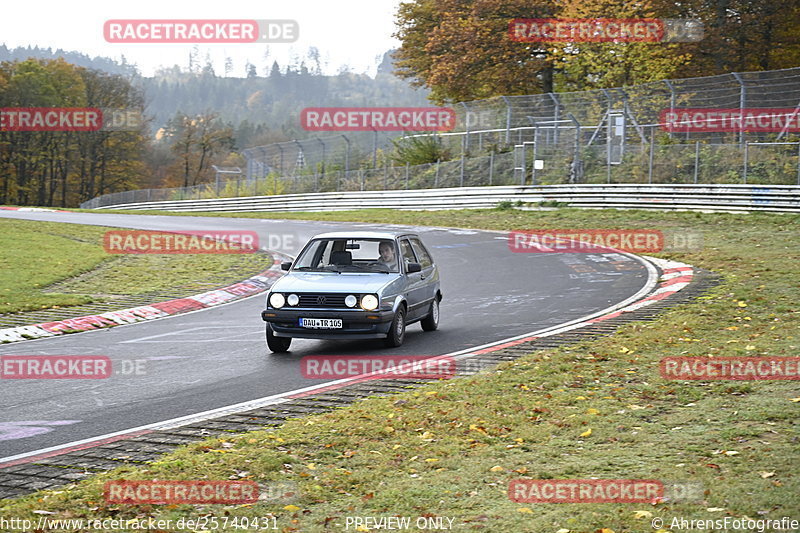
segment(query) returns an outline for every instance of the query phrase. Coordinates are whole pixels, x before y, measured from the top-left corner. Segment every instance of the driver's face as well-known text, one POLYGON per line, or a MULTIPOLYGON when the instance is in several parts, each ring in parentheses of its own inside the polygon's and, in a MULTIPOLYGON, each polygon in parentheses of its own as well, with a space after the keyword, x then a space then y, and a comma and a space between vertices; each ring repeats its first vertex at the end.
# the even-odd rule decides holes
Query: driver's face
POLYGON ((394 259, 394 254, 393 250, 391 246, 387 244, 388 245, 381 245, 379 248, 379 252, 382 260, 386 261, 390 261, 394 259))

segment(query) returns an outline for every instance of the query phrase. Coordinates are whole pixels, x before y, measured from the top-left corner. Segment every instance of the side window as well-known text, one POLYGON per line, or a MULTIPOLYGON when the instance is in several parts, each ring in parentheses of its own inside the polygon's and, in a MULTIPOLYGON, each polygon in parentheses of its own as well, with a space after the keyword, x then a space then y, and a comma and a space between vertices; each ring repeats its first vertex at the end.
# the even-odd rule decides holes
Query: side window
POLYGON ((411 238, 412 247, 416 255, 419 259, 419 261, 423 269, 430 267, 433 263, 432 259, 427 251, 424 246, 419 239, 415 238, 411 238))
POLYGON ((399 244, 402 256, 405 264, 412 263, 417 261, 414 255, 411 245, 407 239, 402 239, 399 244))

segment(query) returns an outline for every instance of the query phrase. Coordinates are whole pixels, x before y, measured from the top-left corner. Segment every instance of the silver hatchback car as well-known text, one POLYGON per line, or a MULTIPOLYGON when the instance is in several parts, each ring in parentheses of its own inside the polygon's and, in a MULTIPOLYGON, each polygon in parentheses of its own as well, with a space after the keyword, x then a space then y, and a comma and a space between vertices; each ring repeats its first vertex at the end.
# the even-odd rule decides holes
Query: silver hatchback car
POLYGON ((272 352, 288 352, 292 338, 328 339, 383 339, 388 348, 400 346, 404 341, 406 325, 419 321, 424 331, 434 331, 438 326, 441 294, 439 272, 431 255, 417 234, 405 232, 358 232, 325 233, 315 236, 307 243, 294 262, 283 263, 281 267, 289 272, 271 286, 266 299, 266 308, 261 315, 266 324, 266 342, 272 352))

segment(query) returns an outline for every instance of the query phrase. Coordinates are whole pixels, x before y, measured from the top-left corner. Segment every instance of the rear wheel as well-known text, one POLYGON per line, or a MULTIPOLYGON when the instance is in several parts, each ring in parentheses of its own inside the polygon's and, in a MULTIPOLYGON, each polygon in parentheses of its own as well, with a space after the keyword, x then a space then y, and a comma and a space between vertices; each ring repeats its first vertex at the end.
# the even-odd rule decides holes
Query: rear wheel
POLYGON ((401 306, 396 313, 389 330, 388 335, 385 340, 385 345, 388 347, 398 347, 403 344, 405 333, 405 316, 406 312, 405 308, 401 306))
POLYGON ((291 344, 292 339, 285 337, 276 337, 269 323, 266 323, 266 340, 268 348, 274 353, 282 353, 287 352, 291 344))
POLYGON ((429 313, 421 322, 422 329, 425 331, 433 331, 438 328, 439 316, 439 303, 438 298, 434 298, 434 300, 432 301, 429 313))

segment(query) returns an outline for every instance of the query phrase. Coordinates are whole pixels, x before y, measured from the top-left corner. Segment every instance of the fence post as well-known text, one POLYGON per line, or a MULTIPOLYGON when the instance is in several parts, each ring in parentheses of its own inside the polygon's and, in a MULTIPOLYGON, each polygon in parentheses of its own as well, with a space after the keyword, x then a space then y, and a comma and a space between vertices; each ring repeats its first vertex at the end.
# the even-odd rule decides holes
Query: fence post
POLYGON ((463 152, 462 151, 460 162, 460 187, 463 187, 464 183, 464 169, 465 157, 463 152))
POLYGON ((384 166, 383 186, 383 190, 388 190, 387 187, 388 170, 389 166, 388 161, 384 166))
POLYGON ((653 126, 651 126, 651 130, 649 148, 649 152, 648 175, 648 184, 652 184, 653 165, 654 151, 654 135, 653 126))
POLYGON ((745 140, 744 149, 744 153, 743 160, 744 158, 743 171, 743 184, 747 184, 748 165, 749 161, 749 155, 748 151, 749 143, 745 140))
POLYGON ((510 134, 511 118, 512 108, 507 97, 501 96, 506 106, 506 122, 505 143, 506 145, 510 144, 510 134))
POLYGON ((437 188, 438 186, 439 173, 440 161, 441 160, 437 159, 436 166, 435 175, 434 188, 437 188))
POLYGON ((365 187, 365 178, 364 169, 359 169, 361 186, 361 191, 364 191, 365 187))
POLYGON ((409 186, 409 179, 410 163, 408 162, 406 163, 405 182, 405 189, 408 190, 409 186))
POLYGON ((465 111, 465 134, 463 138, 465 143, 462 143, 462 150, 469 150, 469 138, 470 132, 469 115, 470 111, 465 102, 459 102, 464 107, 465 111))
POLYGON ((539 134, 539 128, 538 124, 535 124, 534 129, 534 141, 533 150, 532 173, 532 181, 531 185, 536 187, 537 183, 537 174, 536 161, 538 156, 539 134))
MULTIPOLYGON (((740 99, 739 108, 740 116, 742 116, 746 101, 746 88, 744 82, 739 73, 733 72, 732 75, 740 85, 740 99)), ((740 147, 745 141, 744 124, 745 122, 743 118, 740 122, 739 135, 739 139, 740 147)), ((745 181, 746 179, 746 170, 745 172, 745 181)), ((746 150, 746 144, 745 147, 746 150)))
POLYGON ((493 181, 493 167, 494 155, 494 151, 490 151, 489 170, 489 186, 491 186, 493 181))
POLYGON ((695 141, 695 153, 694 176, 694 184, 698 184, 698 180, 699 158, 699 141, 695 141))
POLYGON ((800 186, 800 143, 798 143, 798 170, 797 185, 800 186))

